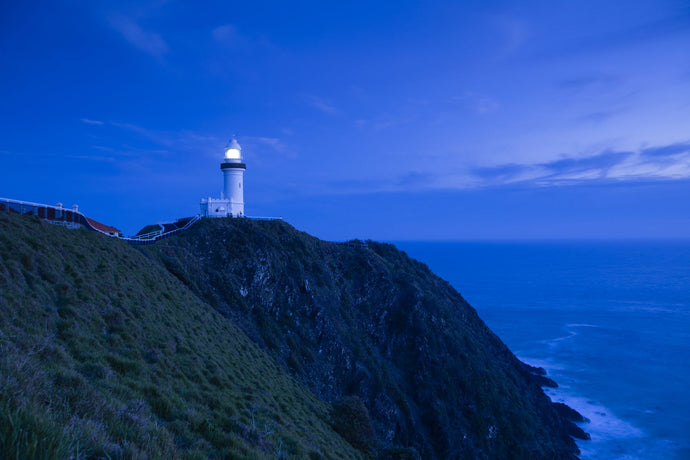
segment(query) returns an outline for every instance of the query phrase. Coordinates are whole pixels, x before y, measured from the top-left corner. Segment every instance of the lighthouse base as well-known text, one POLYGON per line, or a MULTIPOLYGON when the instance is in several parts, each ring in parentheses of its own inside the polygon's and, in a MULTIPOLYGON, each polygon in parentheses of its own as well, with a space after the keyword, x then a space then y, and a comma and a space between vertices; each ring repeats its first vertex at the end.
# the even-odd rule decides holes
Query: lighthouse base
POLYGON ((214 199, 209 197, 208 199, 202 199, 200 205, 201 215, 205 217, 244 217, 244 208, 243 203, 233 203, 232 201, 225 199, 214 199))

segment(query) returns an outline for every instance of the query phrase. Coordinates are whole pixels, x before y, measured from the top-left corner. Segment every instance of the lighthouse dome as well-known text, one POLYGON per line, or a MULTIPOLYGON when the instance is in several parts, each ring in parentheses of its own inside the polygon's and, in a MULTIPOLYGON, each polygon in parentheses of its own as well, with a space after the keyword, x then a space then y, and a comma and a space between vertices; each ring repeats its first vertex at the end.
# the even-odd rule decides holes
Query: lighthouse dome
POLYGON ((241 146, 234 137, 225 149, 225 154, 224 156, 225 160, 242 160, 241 153, 241 146))

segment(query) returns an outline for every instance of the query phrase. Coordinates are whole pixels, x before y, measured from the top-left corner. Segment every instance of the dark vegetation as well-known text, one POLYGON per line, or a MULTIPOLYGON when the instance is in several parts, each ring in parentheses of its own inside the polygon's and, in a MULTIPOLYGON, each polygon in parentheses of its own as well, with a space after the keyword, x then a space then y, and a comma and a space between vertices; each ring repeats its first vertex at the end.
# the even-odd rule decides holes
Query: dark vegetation
POLYGON ((86 231, 67 230, 30 218, 0 215, 0 458, 37 459, 98 458, 358 458, 362 456, 331 429, 330 408, 296 382, 233 324, 195 296, 159 264, 123 242, 86 231))
POLYGON ((375 452, 376 446, 375 436, 371 420, 367 409, 362 400, 355 396, 348 396, 334 403, 332 413, 332 424, 335 430, 345 439, 351 444, 363 452, 371 455, 375 452))
POLYGON ((34 219, 0 215, 0 454, 13 458, 271 458, 490 459, 574 459, 577 449, 569 435, 574 426, 541 391, 544 376, 517 360, 452 287, 390 244, 372 243, 337 244, 320 241, 282 222, 239 219, 205 219, 184 232, 140 250, 94 233, 57 228, 34 219))
POLYGON ((377 449, 408 448, 418 452, 422 458, 573 458, 578 449, 568 434, 574 425, 558 414, 539 386, 551 382, 536 369, 521 363, 485 325, 468 303, 445 281, 434 275, 425 265, 413 260, 390 244, 356 241, 344 244, 324 242, 299 231, 282 221, 253 221, 245 219, 203 220, 185 233, 145 249, 197 295, 244 330, 256 342, 321 399, 333 404, 355 395, 367 409, 375 433, 377 449))

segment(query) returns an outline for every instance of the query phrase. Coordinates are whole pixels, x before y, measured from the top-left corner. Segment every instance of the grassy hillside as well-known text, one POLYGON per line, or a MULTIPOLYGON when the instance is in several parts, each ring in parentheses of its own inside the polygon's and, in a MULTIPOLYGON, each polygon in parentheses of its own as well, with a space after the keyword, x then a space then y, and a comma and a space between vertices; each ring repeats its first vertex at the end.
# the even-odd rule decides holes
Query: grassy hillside
POLYGON ((120 241, 90 232, 63 229, 29 218, 0 214, 0 457, 28 459, 79 458, 357 458, 363 457, 331 429, 329 407, 289 376, 271 357, 203 299, 203 286, 195 293, 167 271, 162 264, 120 241))
POLYGON ((434 275, 425 265, 411 259, 391 245, 376 243, 335 244, 318 240, 279 221, 253 221, 245 219, 206 219, 182 234, 143 249, 199 297, 227 317, 323 400, 356 410, 358 399, 371 416, 371 427, 360 429, 360 439, 373 430, 370 451, 398 445, 418 451, 423 458, 574 459, 577 448, 568 433, 574 426, 561 417, 541 389, 532 369, 520 362, 478 317, 475 310, 446 282, 434 275))

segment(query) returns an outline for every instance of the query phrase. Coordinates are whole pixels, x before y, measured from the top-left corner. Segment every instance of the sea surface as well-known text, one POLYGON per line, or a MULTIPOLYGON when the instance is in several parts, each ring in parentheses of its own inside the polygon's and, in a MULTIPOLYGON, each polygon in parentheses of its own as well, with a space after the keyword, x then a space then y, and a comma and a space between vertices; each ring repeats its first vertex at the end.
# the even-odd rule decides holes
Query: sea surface
POLYGON ((451 283, 476 309, 480 316, 521 360, 542 367, 559 385, 558 389, 546 390, 553 400, 565 402, 592 421, 579 425, 592 436, 591 441, 578 441, 582 459, 690 459, 690 240, 682 241, 492 242, 395 242, 396 246, 427 265, 437 274, 451 283))

